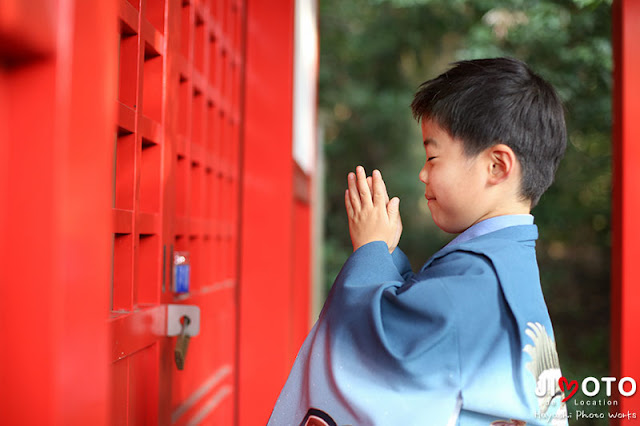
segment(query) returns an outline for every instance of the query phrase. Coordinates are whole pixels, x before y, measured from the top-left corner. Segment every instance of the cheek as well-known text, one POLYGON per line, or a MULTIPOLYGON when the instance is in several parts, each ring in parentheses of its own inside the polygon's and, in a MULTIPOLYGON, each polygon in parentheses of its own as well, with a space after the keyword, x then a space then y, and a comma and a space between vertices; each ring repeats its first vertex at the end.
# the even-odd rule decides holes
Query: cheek
POLYGON ((461 181, 454 171, 444 167, 439 167, 433 169, 429 176, 429 182, 437 196, 450 196, 456 193, 461 189, 460 187, 461 181))
POLYGON ((485 186, 487 180, 483 179, 484 175, 480 166, 476 166, 470 170, 466 173, 464 179, 466 182, 466 190, 470 196, 479 195, 485 186))

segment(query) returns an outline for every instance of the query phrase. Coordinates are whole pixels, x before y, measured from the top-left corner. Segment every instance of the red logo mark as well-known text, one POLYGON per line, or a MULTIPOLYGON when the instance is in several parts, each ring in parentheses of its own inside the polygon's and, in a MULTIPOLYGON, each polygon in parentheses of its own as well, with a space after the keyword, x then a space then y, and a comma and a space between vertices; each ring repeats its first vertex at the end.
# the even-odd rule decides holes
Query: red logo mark
POLYGON ((575 395, 578 389, 578 384, 577 380, 572 380, 570 383, 567 378, 561 377, 558 381, 558 385, 563 392, 568 392, 569 394, 561 402, 565 402, 575 395))

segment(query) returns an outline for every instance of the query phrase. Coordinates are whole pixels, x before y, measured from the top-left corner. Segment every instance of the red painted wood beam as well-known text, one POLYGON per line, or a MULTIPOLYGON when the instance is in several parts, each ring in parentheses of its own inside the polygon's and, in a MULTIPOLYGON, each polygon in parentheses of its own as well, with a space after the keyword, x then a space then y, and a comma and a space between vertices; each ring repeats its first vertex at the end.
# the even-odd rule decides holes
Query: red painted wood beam
MULTIPOLYGON (((640 222, 637 217, 640 207, 640 116, 640 50, 640 2, 633 0, 616 0, 613 6, 614 80, 613 172, 612 217, 612 274, 611 307, 611 375, 617 378, 630 377, 640 384, 640 222)), ((614 408, 613 412, 625 413, 631 411, 640 416, 640 391, 631 397, 618 396, 620 405, 614 408)))
POLYGON ((267 2, 260 0, 248 0, 246 6, 245 38, 244 131, 242 142, 240 236, 238 351, 238 397, 237 402, 238 426, 265 424, 293 361, 290 356, 292 314, 290 309, 291 303, 293 232, 293 173, 292 160, 294 1, 267 2))
POLYGON ((0 354, 0 424, 29 424, 108 425, 108 334, 105 320, 109 306, 109 287, 111 271, 111 182, 117 74, 115 2, 3 0, 0 5, 0 131, 0 267, 0 334, 3 342, 0 354))

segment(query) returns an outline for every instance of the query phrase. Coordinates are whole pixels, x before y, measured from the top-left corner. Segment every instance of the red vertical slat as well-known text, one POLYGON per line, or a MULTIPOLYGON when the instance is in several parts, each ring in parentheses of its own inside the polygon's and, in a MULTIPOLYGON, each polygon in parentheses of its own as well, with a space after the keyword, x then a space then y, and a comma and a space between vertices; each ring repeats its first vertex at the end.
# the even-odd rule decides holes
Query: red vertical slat
POLYGON ((158 372, 158 345, 155 344, 150 347, 131 355, 128 360, 129 367, 128 396, 128 424, 133 425, 138 425, 147 424, 152 425, 159 424, 159 420, 158 416, 159 412, 158 405, 159 399, 158 372))
POLYGON ((189 1, 169 0, 167 4, 167 75, 166 133, 165 184, 167 188, 163 221, 169 234, 164 244, 190 253, 191 267, 190 290, 188 294, 175 294, 169 291, 162 295, 163 303, 180 303, 199 306, 201 311, 200 335, 191 339, 184 370, 179 372, 172 361, 175 338, 167 339, 161 345, 160 380, 161 422, 170 422, 178 425, 202 422, 206 424, 233 424, 235 360, 235 306, 236 270, 231 271, 227 263, 229 238, 223 234, 223 225, 230 210, 229 175, 223 155, 232 142, 222 128, 222 118, 239 113, 228 101, 216 70, 221 62, 219 45, 226 45, 227 34, 213 9, 222 7, 218 1, 193 0, 189 1))
POLYGON ((294 3, 290 0, 273 2, 249 0, 246 5, 244 129, 242 156, 242 178, 240 224, 240 254, 238 376, 238 425, 265 424, 291 365, 289 353, 291 313, 289 308, 291 304, 293 191, 292 148, 292 120, 294 3))
POLYGON ((0 287, 0 331, 5 342, 11 342, 11 350, 0 351, 0 397, 4 420, 13 423, 43 423, 54 416, 55 360, 60 324, 49 320, 62 307, 59 298, 54 299, 55 293, 60 291, 59 284, 54 278, 55 228, 53 224, 55 173, 58 166, 51 161, 61 141, 54 138, 55 121, 52 113, 55 103, 55 66, 52 57, 40 62, 22 66, 9 73, 3 72, 0 102, 4 105, 4 113, 1 119, 6 130, 2 135, 3 155, 2 179, 3 197, 0 201, 5 218, 0 225, 0 264, 5 272, 0 287), (34 398, 25 398, 34 387, 40 390, 34 398), (39 117, 39 126, 32 126, 29 117, 39 117), (28 311, 25 303, 19 303, 28 299, 28 311))
POLYGON ((312 253, 311 238, 312 234, 311 213, 312 194, 311 187, 311 177, 305 174, 303 170, 296 164, 294 164, 294 227, 293 241, 294 247, 292 260, 293 278, 291 290, 291 310, 292 314, 291 333, 291 341, 289 351, 290 361, 295 358, 310 328, 311 292, 312 273, 311 269, 312 261, 312 253))
POLYGON ((128 391, 129 387, 129 359, 122 359, 112 365, 111 370, 110 382, 112 391, 110 404, 111 424, 116 425, 126 425, 128 420, 128 415, 129 395, 128 391))
MULTIPOLYGON (((120 33, 120 44, 110 46, 112 54, 116 55, 118 86, 113 88, 118 97, 112 106, 118 109, 118 118, 105 133, 113 135, 108 145, 116 157, 107 176, 114 180, 112 209, 113 223, 113 281, 111 290, 113 302, 111 315, 104 316, 110 332, 109 364, 105 367, 111 372, 112 424, 139 424, 143 422, 157 423, 159 416, 159 368, 165 310, 159 307, 162 288, 164 244, 162 216, 164 204, 163 153, 165 149, 164 114, 166 53, 164 43, 164 0, 112 1, 117 7, 113 14, 101 16, 102 21, 110 22, 120 33)), ((84 144, 90 149, 93 144, 84 144)))
POLYGON ((18 50, 18 61, 9 68, 2 67, 0 121, 4 130, 1 142, 3 155, 1 204, 5 213, 0 222, 0 264, 4 272, 0 289, 0 332, 6 345, 0 355, 2 424, 106 424, 108 417, 108 343, 105 319, 109 303, 111 203, 112 146, 114 135, 117 64, 113 46, 117 45, 115 20, 103 18, 116 16, 114 2, 91 3, 70 0, 32 2, 4 1, 0 4, 0 46, 27 43, 18 50), (6 16, 13 18, 16 39, 6 42, 6 16))
MULTIPOLYGON (((640 159, 640 81, 637 77, 640 69, 640 53, 637 48, 640 43, 640 3, 633 0, 616 0, 613 9, 614 23, 613 28, 615 72, 614 77, 614 115, 612 241, 611 364, 613 376, 619 379, 628 376, 640 383, 640 364, 638 356, 640 352, 640 315, 638 308, 640 301, 640 262, 640 223, 636 217, 640 207, 640 170, 638 166, 640 159)), ((640 414, 640 393, 632 397, 619 396, 620 405, 612 411, 621 413, 634 412, 640 414)))

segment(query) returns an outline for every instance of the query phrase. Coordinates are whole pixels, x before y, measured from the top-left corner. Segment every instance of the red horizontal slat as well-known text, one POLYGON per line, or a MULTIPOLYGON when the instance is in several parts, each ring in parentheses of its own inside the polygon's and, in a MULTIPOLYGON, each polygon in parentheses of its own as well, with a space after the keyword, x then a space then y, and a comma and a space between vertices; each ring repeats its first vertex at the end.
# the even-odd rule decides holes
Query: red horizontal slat
POLYGON ((150 118, 143 115, 139 119, 139 132, 141 136, 149 141, 154 142, 157 144, 162 144, 162 126, 158 123, 150 118))
POLYGON ((204 227, 204 220, 200 218, 196 218, 192 217, 190 220, 190 224, 191 226, 189 231, 190 235, 194 235, 198 236, 203 235, 204 227))
POLYGON ((203 164, 204 156, 204 152, 203 148, 199 144, 193 143, 191 145, 191 161, 201 165, 203 164))
POLYGON ((213 220, 207 219, 203 219, 202 222, 202 234, 210 237, 213 237, 215 233, 215 223, 213 220))
POLYGON ((114 362, 142 349, 151 345, 166 334, 166 306, 161 305, 148 308, 143 308, 137 311, 128 313, 114 313, 110 319, 109 323, 113 342, 110 360, 114 362))
POLYGON ((182 78, 189 79, 191 78, 191 71, 188 65, 187 61, 181 53, 174 53, 174 61, 179 74, 182 78))
POLYGON ((209 85, 206 94, 208 99, 212 101, 214 105, 218 106, 221 97, 218 88, 214 86, 209 85))
POLYGON ((119 101, 117 102, 118 108, 118 126, 132 133, 135 131, 135 111, 126 105, 119 101))
POLYGON ((112 209, 113 215, 113 232, 120 234, 127 234, 133 232, 133 211, 128 210, 116 209, 112 209))
POLYGON ((165 51, 164 46, 164 37, 150 22, 143 18, 142 23, 142 30, 141 34, 144 41, 155 50, 155 52, 163 56, 165 51))
POLYGON ((118 14, 120 19, 135 32, 138 33, 138 12, 133 5, 132 5, 126 0, 119 0, 118 14))
POLYGON ((155 234, 159 233, 160 229, 160 214, 139 212, 136 214, 137 228, 138 233, 143 234, 155 234))
POLYGON ((192 69, 192 78, 194 89, 202 93, 206 93, 206 89, 208 85, 206 80, 203 75, 199 71, 194 69, 193 71, 192 69))
POLYGON ((211 18, 208 22, 209 30, 209 34, 217 39, 219 36, 220 31, 219 26, 217 21, 211 18))
POLYGON ((178 235, 186 235, 189 233, 190 223, 190 219, 186 217, 176 217, 175 222, 175 234, 178 235))
POLYGON ((183 135, 177 135, 176 138, 176 151, 177 155, 184 157, 186 157, 187 152, 186 151, 186 141, 183 135))

